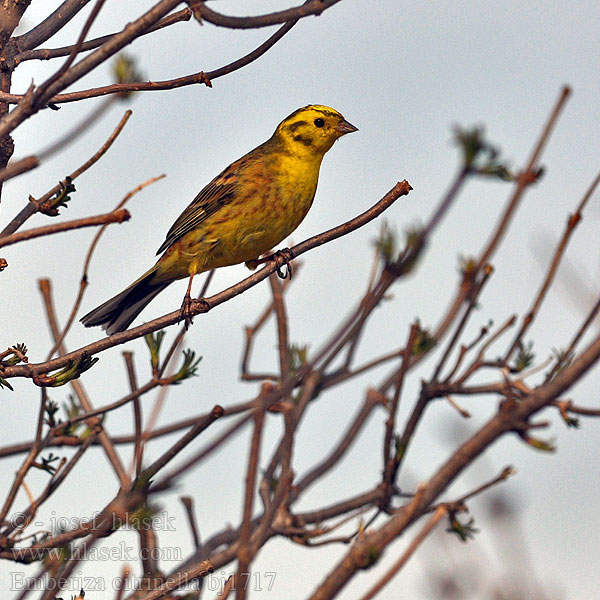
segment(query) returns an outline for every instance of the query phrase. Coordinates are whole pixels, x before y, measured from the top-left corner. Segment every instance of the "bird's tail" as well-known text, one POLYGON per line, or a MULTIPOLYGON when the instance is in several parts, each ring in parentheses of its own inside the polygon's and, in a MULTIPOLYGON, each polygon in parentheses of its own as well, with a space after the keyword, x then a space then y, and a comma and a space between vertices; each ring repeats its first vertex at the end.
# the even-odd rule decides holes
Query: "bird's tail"
POLYGON ((156 266, 155 266, 119 294, 105 302, 84 316, 80 320, 86 327, 97 326, 101 325, 108 335, 126 330, 136 317, 150 302, 153 298, 169 285, 170 281, 155 282, 156 266))

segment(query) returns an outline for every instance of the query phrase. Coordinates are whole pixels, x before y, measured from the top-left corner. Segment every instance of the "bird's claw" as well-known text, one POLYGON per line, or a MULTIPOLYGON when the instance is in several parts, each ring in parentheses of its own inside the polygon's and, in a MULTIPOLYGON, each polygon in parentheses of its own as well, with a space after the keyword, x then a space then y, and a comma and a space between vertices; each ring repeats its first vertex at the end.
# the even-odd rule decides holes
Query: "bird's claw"
POLYGON ((282 279, 289 279, 291 281, 293 275, 293 271, 291 263, 294 257, 292 251, 288 248, 284 248, 274 253, 270 258, 276 262, 277 266, 276 273, 282 279), (281 267, 285 266, 285 270, 281 267))
POLYGON ((293 272, 291 262, 294 258, 292 251, 288 248, 284 248, 264 257, 250 260, 251 261, 246 261, 245 265, 252 270, 256 269, 258 265, 266 263, 266 262, 275 261, 277 266, 276 272, 279 277, 283 279, 292 279, 293 272), (285 270, 281 267, 286 267, 285 270))

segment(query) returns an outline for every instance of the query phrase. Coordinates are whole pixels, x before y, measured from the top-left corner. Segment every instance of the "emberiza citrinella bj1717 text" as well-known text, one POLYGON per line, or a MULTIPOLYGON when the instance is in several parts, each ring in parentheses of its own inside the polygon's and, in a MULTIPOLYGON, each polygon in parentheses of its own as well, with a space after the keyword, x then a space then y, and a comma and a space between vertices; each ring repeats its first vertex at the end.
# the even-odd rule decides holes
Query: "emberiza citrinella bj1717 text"
POLYGON ((102 325, 109 335, 126 329, 149 302, 174 280, 190 277, 184 303, 189 307, 191 286, 194 275, 219 267, 254 261, 262 254, 272 249, 296 229, 311 207, 316 191, 321 160, 338 138, 357 129, 334 109, 319 105, 311 105, 297 110, 281 122, 271 138, 229 166, 204 188, 173 224, 157 253, 162 255, 153 267, 122 292, 93 310, 81 319, 85 326, 102 325))

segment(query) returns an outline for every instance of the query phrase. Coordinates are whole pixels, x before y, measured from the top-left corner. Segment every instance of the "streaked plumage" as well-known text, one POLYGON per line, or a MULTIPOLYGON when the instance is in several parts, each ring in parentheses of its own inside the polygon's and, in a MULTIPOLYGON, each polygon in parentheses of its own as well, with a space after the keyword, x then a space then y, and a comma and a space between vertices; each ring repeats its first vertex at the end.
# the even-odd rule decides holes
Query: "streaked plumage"
POLYGON ((190 277, 190 287, 193 275, 216 268, 254 260, 277 245, 296 229, 309 210, 315 195, 322 158, 338 138, 357 129, 345 120, 340 113, 326 106, 311 105, 297 110, 281 122, 271 138, 229 166, 206 186, 200 192, 174 223, 157 253, 162 255, 153 267, 122 292, 80 319, 85 326, 102 325, 109 335, 126 329, 149 302, 168 285, 178 279, 190 277))

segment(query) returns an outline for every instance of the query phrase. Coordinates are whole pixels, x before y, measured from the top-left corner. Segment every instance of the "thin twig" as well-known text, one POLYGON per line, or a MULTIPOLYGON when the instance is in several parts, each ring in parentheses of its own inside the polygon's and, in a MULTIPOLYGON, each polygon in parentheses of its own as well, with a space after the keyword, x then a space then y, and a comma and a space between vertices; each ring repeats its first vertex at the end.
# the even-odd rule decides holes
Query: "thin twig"
POLYGON ((398 573, 408 561, 425 539, 442 519, 448 514, 448 508, 444 505, 440 505, 423 528, 415 537, 408 547, 400 557, 388 570, 375 585, 370 588, 368 592, 361 596, 360 600, 370 600, 376 596, 398 573))
MULTIPOLYGON (((409 367, 411 357, 414 345, 419 329, 418 323, 413 323, 410 329, 399 370, 393 397, 388 409, 389 413, 385 426, 385 430, 383 452, 383 480, 386 485, 388 494, 390 497, 393 488, 399 463, 398 454, 392 444, 394 431, 396 426, 396 419, 399 401, 406 373, 409 367)), ((385 397, 380 389, 379 394, 385 397)))
POLYGON ((248 464, 246 478, 245 496, 239 542, 237 553, 238 559, 238 566, 235 578, 236 600, 244 600, 246 596, 246 591, 249 575, 249 570, 253 555, 251 544, 251 523, 254 501, 262 436, 266 409, 263 399, 271 390, 271 385, 264 384, 253 416, 254 420, 254 426, 248 458, 248 464))
MULTIPOLYGON (((72 52, 74 45, 50 49, 40 49, 28 50, 21 52, 14 57, 14 63, 15 67, 22 62, 30 60, 50 60, 50 59, 69 55, 72 52)), ((140 37, 149 34, 176 23, 183 21, 190 21, 192 14, 190 8, 185 8, 162 19, 152 27, 142 33, 140 37)), ((79 52, 88 51, 97 48, 105 43, 118 33, 109 34, 83 42, 80 46, 79 52)))
POLYGON ((43 96, 45 90, 52 86, 58 79, 66 73, 73 63, 93 23, 96 19, 106 0, 96 0, 96 2, 87 18, 76 42, 73 46, 66 60, 57 71, 53 74, 35 91, 38 96, 43 96))
POLYGON ((86 217, 31 229, 5 236, 0 237, 0 247, 7 246, 20 242, 40 237, 72 230, 114 223, 121 223, 130 219, 130 213, 125 209, 121 209, 112 212, 90 217, 86 217))
POLYGON ((196 17, 218 26, 236 29, 247 29, 264 27, 302 18, 311 15, 319 15, 341 0, 307 0, 305 3, 298 7, 288 9, 263 15, 248 17, 241 17, 227 16, 216 12, 207 7, 204 2, 198 2, 193 4, 192 9, 196 17))
POLYGON ((431 380, 436 382, 446 362, 459 339, 468 321, 471 314, 478 302, 478 297, 489 277, 492 273, 493 269, 491 265, 484 265, 482 277, 470 296, 469 302, 457 327, 447 346, 445 351, 437 365, 431 380))
POLYGON ((11 508, 21 484, 35 460, 40 449, 41 443, 41 437, 44 421, 44 417, 48 399, 46 390, 42 387, 41 392, 40 408, 38 414, 35 440, 27 457, 16 475, 4 504, 0 513, 0 523, 4 523, 8 512, 11 508))
POLYGON ((192 534, 192 538, 194 545, 195 551, 197 552, 201 549, 201 544, 193 508, 193 498, 189 496, 185 496, 180 498, 181 501, 185 509, 188 522, 192 534))
POLYGON ((569 215, 563 235, 557 246, 545 277, 537 294, 529 310, 523 320, 522 325, 505 355, 504 359, 507 363, 518 346, 523 337, 533 322, 548 291, 554 279, 557 270, 572 235, 576 227, 582 219, 582 213, 587 203, 600 183, 600 171, 592 182, 573 214, 569 215))
POLYGON ((148 467, 141 472, 138 478, 142 482, 147 483, 184 448, 200 434, 205 430, 216 420, 223 416, 223 408, 219 405, 215 405, 210 413, 202 419, 164 453, 148 467))
MULTIPOLYGON (((126 473, 120 458, 107 432, 104 430, 100 421, 97 417, 94 417, 87 423, 91 430, 98 430, 98 437, 105 452, 107 458, 119 480, 121 487, 125 489, 129 486, 130 480, 126 473)), ((50 279, 40 279, 39 286, 43 299, 49 326, 54 340, 58 340, 60 329, 54 308, 50 279)), ((82 384, 79 380, 75 379, 69 383, 75 392, 81 405, 86 412, 92 412, 92 405, 82 384)), ((59 347, 59 351, 63 354, 66 350, 64 344, 59 347)))
MULTIPOLYGON (((133 458, 135 474, 136 478, 140 474, 142 465, 142 418, 140 402, 140 395, 135 395, 132 399, 134 418, 135 439, 134 460, 133 458)), ((138 392, 138 384, 132 352, 123 352, 123 356, 125 363, 131 391, 133 393, 138 392)))
MULTIPOLYGON (((62 190, 60 183, 50 190, 35 202, 29 202, 21 211, 0 233, 0 239, 5 236, 12 234, 23 225, 25 221, 39 210, 39 207, 56 194, 62 190)), ((70 181, 74 180, 99 160, 107 151, 111 146, 124 127, 132 113, 132 110, 127 110, 117 126, 107 140, 95 154, 69 175, 70 181)))
MULTIPOLYGON (((580 341, 600 312, 600 297, 599 297, 588 314, 586 318, 576 333, 564 354, 565 357, 569 357, 573 355, 576 348, 580 341)), ((563 365, 559 359, 553 368, 550 372, 547 378, 549 380, 558 372, 563 365)))
POLYGON ((36 156, 28 156, 20 160, 11 162, 8 166, 0 170, 0 182, 2 182, 17 176, 33 169, 39 166, 39 158, 36 156))
MULTIPOLYGON (((59 346, 65 338, 71 327, 74 321, 84 296, 85 291, 88 285, 88 276, 89 268, 93 254, 101 237, 109 225, 104 223, 98 230, 87 252, 80 281, 80 286, 70 314, 64 327, 56 343, 46 356, 46 360, 49 360, 54 354, 59 346)), ((164 178, 164 174, 152 178, 141 184, 126 194, 125 196, 113 210, 113 212, 120 209, 137 193, 149 185, 164 178)))
POLYGON ((288 329, 286 309, 283 299, 282 285, 279 280, 280 279, 276 274, 272 274, 269 278, 273 300, 273 307, 276 318, 277 326, 279 356, 280 380, 283 381, 289 377, 291 363, 290 356, 290 348, 288 338, 288 329))
POLYGON ((297 497, 309 487, 313 483, 329 471, 334 468, 349 449, 354 441, 362 430, 371 413, 376 406, 384 404, 385 400, 376 390, 372 389, 367 392, 364 401, 357 414, 354 416, 346 430, 341 436, 329 454, 315 466, 310 469, 294 486, 293 498, 297 497))
POLYGON ((15 38, 14 41, 19 49, 28 49, 35 48, 40 44, 49 39, 68 24, 86 5, 91 0, 65 0, 58 8, 41 22, 29 31, 15 38))
MULTIPOLYGON (((191 85, 202 84, 212 88, 212 81, 218 78, 236 71, 246 66, 259 58, 277 43, 284 35, 288 33, 297 22, 296 19, 284 24, 271 36, 253 51, 242 57, 222 67, 206 72, 202 71, 188 75, 163 81, 131 82, 118 83, 72 92, 55 94, 45 102, 54 105, 113 94, 123 94, 132 92, 169 90, 191 85)), ((16 104, 24 100, 26 95, 0 92, 0 102, 4 102, 16 104)), ((114 34, 101 39, 105 43, 120 34, 114 34)), ((97 47, 97 43, 89 47, 97 47)))
POLYGON ((484 264, 489 263, 494 252, 507 230, 521 198, 525 190, 535 179, 537 172, 537 163, 558 119, 571 92, 569 86, 564 86, 547 121, 537 142, 532 151, 526 166, 518 178, 516 187, 494 232, 486 246, 480 255, 476 269, 478 272, 484 264))

